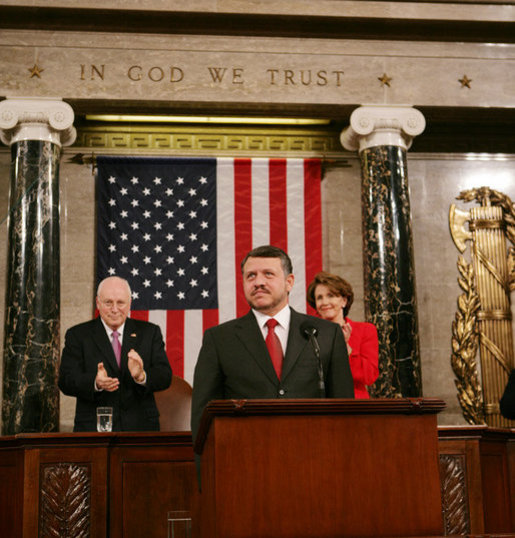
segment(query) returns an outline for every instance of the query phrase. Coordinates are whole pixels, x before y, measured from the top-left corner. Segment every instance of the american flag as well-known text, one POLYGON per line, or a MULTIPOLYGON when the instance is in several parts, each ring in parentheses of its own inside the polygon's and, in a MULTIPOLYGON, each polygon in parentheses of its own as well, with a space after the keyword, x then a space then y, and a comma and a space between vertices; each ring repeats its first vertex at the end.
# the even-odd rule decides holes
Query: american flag
POLYGON ((287 251, 293 262, 295 284, 290 295, 290 304, 300 312, 310 311, 305 299, 306 288, 316 272, 322 269, 321 204, 321 164, 319 159, 169 158, 123 157, 97 157, 97 281, 114 274, 129 280, 133 294, 131 317, 150 321, 160 326, 165 339, 166 350, 174 373, 191 383, 204 329, 248 312, 248 306, 243 295, 240 268, 240 262, 248 251, 259 245, 272 244, 287 251))

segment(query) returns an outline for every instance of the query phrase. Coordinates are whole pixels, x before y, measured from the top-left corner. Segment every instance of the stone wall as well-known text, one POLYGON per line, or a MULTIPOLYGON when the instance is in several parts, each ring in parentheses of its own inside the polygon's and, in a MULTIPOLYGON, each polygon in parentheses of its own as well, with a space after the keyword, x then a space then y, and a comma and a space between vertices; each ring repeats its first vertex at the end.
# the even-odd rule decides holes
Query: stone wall
POLYGON ((237 110, 243 105, 271 109, 284 104, 283 112, 291 108, 315 109, 329 104, 337 111, 346 105, 365 104, 413 104, 417 106, 462 107, 511 107, 513 100, 514 45, 374 40, 276 38, 225 36, 132 35, 83 32, 16 31, 3 30, 0 36, 0 95, 53 97, 58 96, 80 103, 98 101, 105 107, 151 107, 170 108, 191 107, 193 103, 211 103, 211 109, 237 110))
MULTIPOLYGON (((460 191, 485 185, 505 193, 515 201, 515 156, 477 156, 450 154, 409 154, 408 165, 413 225, 416 276, 419 315, 423 389, 424 395, 444 399, 449 407, 439 416, 440 424, 464 424, 457 401, 450 361, 451 324, 454 318, 457 297, 461 293, 457 281, 458 274, 456 264, 458 253, 451 239, 448 222, 448 208, 460 191)), ((93 312, 95 251, 94 222, 95 188, 91 166, 72 163, 68 160, 79 148, 64 150, 60 175, 61 207, 61 341, 68 327, 90 318, 93 312)), ((361 231, 360 168, 358 157, 345 153, 345 160, 326 165, 323 183, 324 268, 342 275, 354 285, 356 297, 350 316, 357 320, 364 319, 361 231)), ((10 154, 2 149, 0 156, 1 219, 0 234, 0 297, 5 296, 6 213, 10 154)), ((61 429, 72 429, 74 399, 61 396, 61 429)), ((472 204, 456 203, 465 210, 472 204)), ((3 323, 0 327, 0 337, 3 344, 3 323)), ((2 301, 0 315, 3 320, 4 306, 2 301)))
MULTIPOLYGON (((458 293, 456 261, 458 253, 451 239, 448 226, 448 208, 461 190, 486 185, 515 198, 514 155, 495 155, 496 148, 484 156, 451 153, 461 146, 452 138, 456 127, 465 133, 472 120, 481 119, 474 127, 488 126, 487 136, 496 143, 497 124, 512 135, 509 119, 513 114, 515 59, 512 28, 515 12, 512 2, 439 1, 435 2, 260 0, 204 0, 188 4, 155 0, 118 0, 114 2, 61 0, 0 0, 0 98, 22 96, 62 98, 71 104, 80 122, 86 113, 178 113, 278 115, 327 118, 348 126, 349 113, 361 104, 410 104, 422 110, 428 119, 427 136, 434 136, 434 119, 444 124, 450 148, 447 154, 408 153, 424 395, 444 398, 449 406, 439 419, 444 424, 462 424, 450 367, 450 337, 458 293)), ((65 148, 60 171, 61 209, 61 340, 68 327, 91 317, 94 291, 94 179, 91 166, 70 161, 78 153, 92 154, 98 134, 92 134, 86 147, 65 148)), ((326 157, 323 199, 325 269, 342 274, 353 283, 357 295, 351 316, 363 320, 360 172, 358 156, 336 148, 316 147, 317 140, 302 139, 304 153, 326 157)), ((8 149, 0 145, 0 280, 0 298, 5 297, 6 242, 10 156, 8 149)), ((109 153, 131 154, 152 149, 167 153, 162 137, 151 143, 133 134, 122 138, 111 137, 109 153)), ((72 428, 73 399, 61 398, 61 428, 72 428)), ((229 155, 232 147, 252 155, 252 145, 242 129, 242 136, 222 148, 229 155)), ((3 343, 4 300, 0 299, 0 347, 3 343)), ((189 155, 206 154, 198 146, 185 152, 189 155)), ((283 156, 292 156, 289 148, 279 148, 283 156)), ((176 156, 177 144, 169 142, 176 156)))

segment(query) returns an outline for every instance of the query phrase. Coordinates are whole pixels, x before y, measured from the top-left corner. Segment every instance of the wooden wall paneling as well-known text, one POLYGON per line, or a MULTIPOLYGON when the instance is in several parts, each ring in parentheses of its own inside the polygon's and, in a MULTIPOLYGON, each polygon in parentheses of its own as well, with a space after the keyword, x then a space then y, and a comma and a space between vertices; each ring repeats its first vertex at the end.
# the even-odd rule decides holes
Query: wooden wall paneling
POLYGON ((509 430, 497 430, 489 429, 483 437, 480 444, 481 458, 481 470, 483 490, 483 499, 485 519, 485 532, 498 533, 515 531, 512 520, 510 493, 515 494, 515 492, 510 492, 510 475, 508 465, 508 457, 507 453, 509 430))
POLYGON ((11 536, 15 537, 22 536, 23 502, 23 461, 19 452, 14 449, 0 451, 0 484, 10 485, 7 487, 0 487, 0 536, 6 537, 11 536))
POLYGON ((510 492, 511 506, 511 513, 512 529, 515 529, 515 438, 510 438, 507 444, 508 471, 510 492))
POLYGON ((191 444, 191 435, 168 433, 166 437, 156 437, 153 443, 151 438, 144 447, 128 442, 129 446, 125 446, 122 439, 120 446, 112 447, 110 459, 111 478, 110 483, 110 538, 161 538, 167 536, 167 512, 174 510, 186 510, 192 512, 196 501, 197 491, 196 475, 191 444), (182 442, 186 438, 190 444, 182 442))
POLYGON ((479 436, 474 439, 467 438, 447 439, 440 439, 439 444, 441 481, 442 489, 442 508, 444 516, 444 529, 447 534, 484 533, 484 527, 482 489, 480 465, 479 436))
POLYGON ((438 429, 439 439, 439 448, 441 456, 453 451, 466 453, 469 497, 469 506, 471 517, 471 532, 481 532, 480 518, 483 517, 484 533, 504 533, 515 532, 515 429, 503 429, 489 428, 485 426, 443 426, 438 429), (464 445, 469 447, 463 452, 464 445))
POLYGON ((23 485, 23 538, 39 538, 38 528, 39 510, 39 466, 40 454, 38 449, 24 450, 19 454, 23 454, 23 460, 24 470, 22 483, 23 485))
POLYGON ((481 473, 479 472, 480 466, 480 457, 479 442, 476 440, 466 440, 467 481, 469 501, 470 524, 470 533, 484 533, 483 495, 481 473))
POLYGON ((56 536, 93 537, 103 538, 107 536, 107 506, 108 450, 107 446, 76 446, 67 448, 47 447, 40 449, 38 476, 39 482, 38 493, 39 516, 35 518, 38 522, 39 538, 50 538, 56 536))

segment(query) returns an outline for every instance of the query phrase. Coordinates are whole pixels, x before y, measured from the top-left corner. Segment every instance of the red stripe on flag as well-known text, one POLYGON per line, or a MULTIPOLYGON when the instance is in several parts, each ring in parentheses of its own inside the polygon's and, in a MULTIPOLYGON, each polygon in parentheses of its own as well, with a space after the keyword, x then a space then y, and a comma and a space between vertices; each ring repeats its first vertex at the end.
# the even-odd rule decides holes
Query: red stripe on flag
POLYGON ((280 248, 287 252, 288 246, 287 217, 287 205, 286 184, 287 168, 285 159, 271 159, 269 162, 269 195, 270 217, 270 244, 280 248))
MULTIPOLYGON (((317 272, 321 270, 322 266, 322 225, 321 202, 321 161, 318 159, 306 159, 304 162, 304 204, 305 226, 305 255, 306 286, 309 285, 317 272)), ((316 315, 316 310, 307 304, 307 314, 316 315)))
POLYGON ((171 310, 167 312, 167 326, 165 339, 168 358, 174 375, 181 377, 184 377, 184 310, 171 310))
MULTIPOLYGON (((248 305, 243 294, 242 277, 240 267, 240 263, 245 256, 252 248, 252 168, 250 159, 235 159, 234 164, 234 185, 235 251, 236 285, 236 312, 238 317, 244 314, 248 311, 248 305)), ((223 274, 219 276, 223 279, 223 274)), ((222 252, 218 255, 224 255, 222 252)))
POLYGON ((144 321, 148 321, 149 317, 149 311, 147 310, 132 310, 130 314, 130 318, 144 321))
POLYGON ((209 309, 207 310, 203 310, 202 314, 203 324, 203 331, 204 331, 211 327, 218 325, 219 321, 219 313, 218 309, 209 309))

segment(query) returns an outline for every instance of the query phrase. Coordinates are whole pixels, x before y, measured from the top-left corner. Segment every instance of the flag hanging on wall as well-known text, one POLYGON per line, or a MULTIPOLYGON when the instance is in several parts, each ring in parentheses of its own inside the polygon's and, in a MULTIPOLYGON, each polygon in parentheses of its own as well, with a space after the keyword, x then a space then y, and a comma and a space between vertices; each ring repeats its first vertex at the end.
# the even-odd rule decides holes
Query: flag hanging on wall
POLYGON ((292 259, 295 281, 290 297, 291 306, 302 313, 308 310, 305 297, 306 288, 316 272, 322 269, 321 197, 321 164, 319 159, 288 159, 97 157, 97 282, 113 274, 128 279, 132 292, 131 317, 150 321, 160 326, 165 340, 166 350, 174 373, 192 383, 195 364, 205 328, 248 313, 248 306, 243 296, 240 263, 248 251, 259 245, 272 244, 285 250, 292 259))

